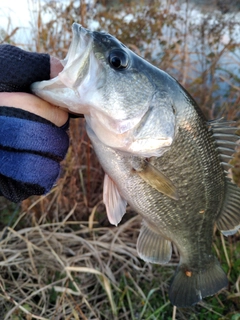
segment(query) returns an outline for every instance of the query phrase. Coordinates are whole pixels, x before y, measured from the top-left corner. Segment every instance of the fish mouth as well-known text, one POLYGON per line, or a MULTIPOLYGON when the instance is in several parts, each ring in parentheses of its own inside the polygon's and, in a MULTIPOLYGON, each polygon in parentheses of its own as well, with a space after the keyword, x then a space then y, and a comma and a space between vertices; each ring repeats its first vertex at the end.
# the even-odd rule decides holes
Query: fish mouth
POLYGON ((93 39, 90 31, 86 29, 77 23, 73 23, 72 27, 73 37, 66 57, 61 62, 64 68, 55 78, 46 81, 36 82, 31 85, 31 90, 34 94, 47 101, 62 108, 67 109, 68 112, 81 116, 89 111, 83 107, 79 109, 79 93, 77 89, 88 75, 90 66, 90 55, 91 55, 93 39))
POLYGON ((75 42, 77 42, 79 38, 81 38, 88 34, 89 35, 91 34, 91 30, 90 32, 89 30, 85 28, 81 25, 75 22, 72 24, 72 28, 73 36, 72 43, 75 42))
POLYGON ((74 37, 75 35, 79 37, 80 36, 82 32, 87 33, 87 29, 86 29, 81 25, 75 22, 72 24, 72 30, 74 37))
POLYGON ((79 24, 77 23, 73 23, 72 27, 73 37, 67 55, 65 59, 61 61, 64 67, 68 68, 75 64, 74 66, 76 70, 74 70, 74 75, 72 75, 73 80, 71 80, 75 83, 77 79, 77 75, 78 76, 82 74, 84 70, 84 65, 86 64, 87 60, 92 48, 92 39, 91 32, 83 27, 79 24), (75 66, 76 64, 78 67, 77 69, 75 66))

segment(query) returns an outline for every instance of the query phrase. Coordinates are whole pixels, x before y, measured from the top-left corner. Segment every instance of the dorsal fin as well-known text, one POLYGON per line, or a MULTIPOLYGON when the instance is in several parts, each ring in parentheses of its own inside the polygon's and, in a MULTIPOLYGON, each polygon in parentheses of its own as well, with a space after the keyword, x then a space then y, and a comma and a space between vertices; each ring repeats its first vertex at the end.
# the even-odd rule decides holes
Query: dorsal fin
POLYGON ((236 121, 232 120, 231 121, 227 121, 223 118, 225 117, 220 117, 222 118, 212 119, 214 120, 209 120, 208 123, 210 126, 222 126, 224 123, 226 128, 227 127, 229 127, 227 126, 234 124, 232 125, 236 125, 236 121))
POLYGON ((237 131, 236 122, 234 121, 225 121, 221 118, 216 120, 210 121, 208 123, 213 134, 214 135, 212 135, 214 139, 216 144, 216 148, 219 153, 219 157, 224 171, 226 171, 230 168, 234 167, 228 162, 232 159, 232 155, 236 152, 235 148, 239 145, 237 142, 240 138, 236 133, 235 135, 236 129, 237 131))
POLYGON ((232 235, 236 233, 240 226, 240 188, 235 184, 231 182, 229 178, 226 177, 226 192, 224 204, 221 212, 218 218, 217 225, 218 229, 226 236, 232 235))

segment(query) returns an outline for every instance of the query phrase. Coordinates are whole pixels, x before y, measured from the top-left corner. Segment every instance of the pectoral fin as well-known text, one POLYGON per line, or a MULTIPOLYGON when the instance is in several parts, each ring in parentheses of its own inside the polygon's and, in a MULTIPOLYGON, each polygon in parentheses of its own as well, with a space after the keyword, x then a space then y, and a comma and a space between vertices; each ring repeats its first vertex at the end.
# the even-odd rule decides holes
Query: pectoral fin
POLYGON ((116 225, 116 227, 121 220, 126 211, 127 202, 126 201, 120 194, 117 188, 117 187, 110 177, 106 174, 105 175, 104 179, 103 192, 103 201, 106 207, 107 215, 110 223, 116 225))
POLYGON ((162 173, 147 161, 141 162, 142 165, 139 165, 140 162, 136 162, 135 158, 133 162, 133 167, 136 173, 146 182, 152 187, 159 191, 161 193, 175 200, 179 200, 177 189, 173 184, 171 180, 169 179, 162 173))
POLYGON ((137 242, 137 249, 139 257, 143 259, 145 261, 152 263, 163 264, 167 263, 171 259, 172 251, 172 246, 170 241, 164 238, 149 227, 145 221, 143 221, 143 222, 137 242))

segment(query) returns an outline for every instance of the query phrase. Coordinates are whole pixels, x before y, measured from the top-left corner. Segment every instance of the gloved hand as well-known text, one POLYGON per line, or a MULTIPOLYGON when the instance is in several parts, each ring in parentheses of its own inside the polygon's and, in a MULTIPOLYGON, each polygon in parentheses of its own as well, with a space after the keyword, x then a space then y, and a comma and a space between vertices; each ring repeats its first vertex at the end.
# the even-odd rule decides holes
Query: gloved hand
POLYGON ((27 52, 13 46, 7 45, 0 45, 0 92, 5 92, 0 94, 0 194, 14 202, 18 202, 32 195, 40 195, 49 192, 59 176, 61 160, 65 157, 69 144, 69 140, 66 130, 68 127, 68 117, 65 112, 30 94, 30 86, 34 81, 48 80, 55 60, 52 60, 48 54, 42 54, 27 52), (59 126, 65 122, 67 121, 66 125, 59 126))

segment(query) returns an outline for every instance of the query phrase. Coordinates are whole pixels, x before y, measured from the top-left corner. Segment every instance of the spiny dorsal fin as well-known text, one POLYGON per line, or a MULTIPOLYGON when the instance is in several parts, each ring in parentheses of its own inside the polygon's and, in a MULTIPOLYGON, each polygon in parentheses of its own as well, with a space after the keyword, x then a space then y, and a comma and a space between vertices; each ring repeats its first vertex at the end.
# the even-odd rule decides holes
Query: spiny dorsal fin
POLYGON ((210 124, 211 128, 214 127, 214 132, 217 133, 234 134, 236 131, 236 127, 230 127, 230 125, 234 124, 231 122, 226 122, 227 124, 227 126, 225 127, 222 126, 223 124, 221 121, 221 126, 217 126, 213 124, 210 124))
MULTIPOLYGON (((213 131, 214 132, 213 137, 217 140, 222 141, 219 143, 234 142, 236 142, 240 137, 234 133, 231 134, 227 133, 228 134, 222 133, 217 132, 216 134, 214 128, 213 131)), ((234 143, 233 144, 229 144, 234 146, 234 143)), ((236 129, 235 130, 236 132, 236 129)))
POLYGON ((220 231, 226 236, 232 235, 236 233, 240 227, 240 188, 235 184, 231 182, 229 178, 226 178, 226 183, 227 185, 226 190, 226 194, 224 203, 223 208, 220 214, 217 222, 217 226, 220 231))
POLYGON ((236 135, 235 133, 237 129, 235 121, 225 121, 224 122, 222 118, 220 119, 208 122, 210 129, 213 133, 213 138, 214 138, 221 163, 223 169, 227 171, 229 168, 233 168, 233 166, 228 162, 232 159, 232 155, 236 152, 235 148, 239 145, 236 141, 240 140, 240 136, 236 135))
POLYGON ((220 156, 223 155, 229 155, 231 156, 236 152, 235 149, 230 148, 218 147, 217 146, 218 153, 219 151, 220 156))
POLYGON ((209 120, 208 123, 211 126, 215 126, 215 127, 224 125, 224 127, 227 127, 233 124, 234 125, 236 125, 236 121, 232 120, 231 121, 227 121, 223 118, 225 117, 220 117, 222 118, 218 118, 213 120, 209 120))

